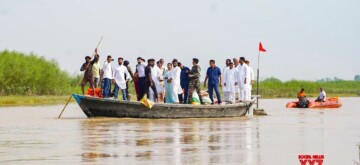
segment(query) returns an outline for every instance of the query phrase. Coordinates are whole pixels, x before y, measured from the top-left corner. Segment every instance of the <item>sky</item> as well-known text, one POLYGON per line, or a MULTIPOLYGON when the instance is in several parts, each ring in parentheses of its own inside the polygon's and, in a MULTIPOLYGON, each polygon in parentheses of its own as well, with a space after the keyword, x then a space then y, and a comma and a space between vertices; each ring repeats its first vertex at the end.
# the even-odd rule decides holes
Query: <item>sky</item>
POLYGON ((301 0, 296 1, 274 0, 145 0, 63 0, 59 1, 39 0, 0 0, 0 50, 6 49, 20 51, 26 53, 32 52, 44 57, 58 61, 61 68, 72 74, 78 73, 86 55, 91 55, 101 36, 104 37, 99 47, 99 53, 103 62, 108 54, 116 58, 122 57, 130 61, 131 66, 135 66, 136 57, 160 59, 164 57, 166 63, 175 57, 184 64, 190 67, 193 56, 199 58, 203 73, 208 66, 208 61, 213 58, 221 69, 224 65, 225 59, 243 56, 251 61, 251 65, 256 71, 258 52, 258 43, 262 42, 267 52, 260 54, 260 78, 274 77, 284 80, 298 79, 305 80, 317 80, 328 77, 337 77, 343 79, 353 79, 356 74, 360 74, 360 0, 301 0))

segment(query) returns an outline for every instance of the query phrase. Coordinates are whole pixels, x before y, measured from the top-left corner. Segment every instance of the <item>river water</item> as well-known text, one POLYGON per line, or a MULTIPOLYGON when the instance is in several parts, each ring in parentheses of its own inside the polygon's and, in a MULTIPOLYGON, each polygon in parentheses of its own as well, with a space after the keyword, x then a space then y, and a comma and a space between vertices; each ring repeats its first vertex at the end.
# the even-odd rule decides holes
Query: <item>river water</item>
POLYGON ((332 164, 336 165, 347 164, 353 164, 359 160, 359 150, 357 146, 360 142, 360 98, 342 98, 343 107, 339 109, 310 110, 286 109, 285 105, 288 99, 269 99, 261 100, 260 107, 264 108, 269 115, 260 117, 251 115, 235 118, 209 119, 128 119, 105 118, 87 119, 75 102, 69 105, 64 114, 62 119, 56 119, 63 105, 22 107, 0 107, 0 164, 176 164, 238 164, 265 165, 290 164, 295 165, 300 164, 298 156, 303 154, 316 155, 324 155, 324 165, 332 164))

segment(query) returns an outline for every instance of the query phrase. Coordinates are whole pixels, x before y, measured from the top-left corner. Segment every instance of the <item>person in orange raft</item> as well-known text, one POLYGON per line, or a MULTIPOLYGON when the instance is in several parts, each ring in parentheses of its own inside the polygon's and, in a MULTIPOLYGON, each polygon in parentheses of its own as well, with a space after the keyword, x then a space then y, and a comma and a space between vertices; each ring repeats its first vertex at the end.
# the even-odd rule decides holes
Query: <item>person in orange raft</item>
POLYGON ((304 88, 301 88, 300 92, 298 92, 297 96, 299 99, 300 100, 302 98, 306 97, 305 91, 304 88))
POLYGON ((302 90, 297 94, 297 96, 299 100, 298 104, 297 102, 297 107, 300 108, 307 108, 309 103, 307 99, 306 100, 306 96, 304 88, 300 89, 302 90))

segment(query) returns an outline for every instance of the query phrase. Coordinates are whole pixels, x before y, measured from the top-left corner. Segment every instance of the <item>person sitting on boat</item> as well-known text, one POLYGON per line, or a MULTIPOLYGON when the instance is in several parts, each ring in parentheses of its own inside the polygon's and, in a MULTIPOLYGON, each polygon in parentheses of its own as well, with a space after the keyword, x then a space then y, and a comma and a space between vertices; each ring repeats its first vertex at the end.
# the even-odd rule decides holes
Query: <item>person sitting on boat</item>
POLYGON ((319 97, 314 101, 317 102, 325 102, 326 98, 326 92, 322 89, 324 88, 320 87, 320 93, 319 97))
POLYGON ((297 96, 299 100, 298 104, 297 102, 297 107, 300 108, 307 108, 307 107, 309 103, 307 99, 306 98, 305 90, 303 87, 301 90, 297 95, 297 96))

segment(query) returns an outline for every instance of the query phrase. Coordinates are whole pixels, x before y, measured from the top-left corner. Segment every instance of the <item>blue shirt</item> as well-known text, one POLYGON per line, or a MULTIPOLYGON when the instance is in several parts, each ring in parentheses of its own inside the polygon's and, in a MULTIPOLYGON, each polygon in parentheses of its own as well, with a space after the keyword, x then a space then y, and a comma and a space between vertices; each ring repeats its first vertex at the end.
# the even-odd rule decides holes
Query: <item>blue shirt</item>
POLYGON ((207 70, 207 73, 206 73, 208 77, 208 84, 211 84, 215 85, 219 84, 219 78, 221 75, 221 71, 219 67, 215 66, 214 68, 209 67, 207 70))
POLYGON ((189 84, 189 78, 187 73, 185 72, 188 71, 190 72, 190 69, 188 67, 184 66, 181 70, 180 79, 180 83, 182 88, 184 88, 188 86, 189 84))

